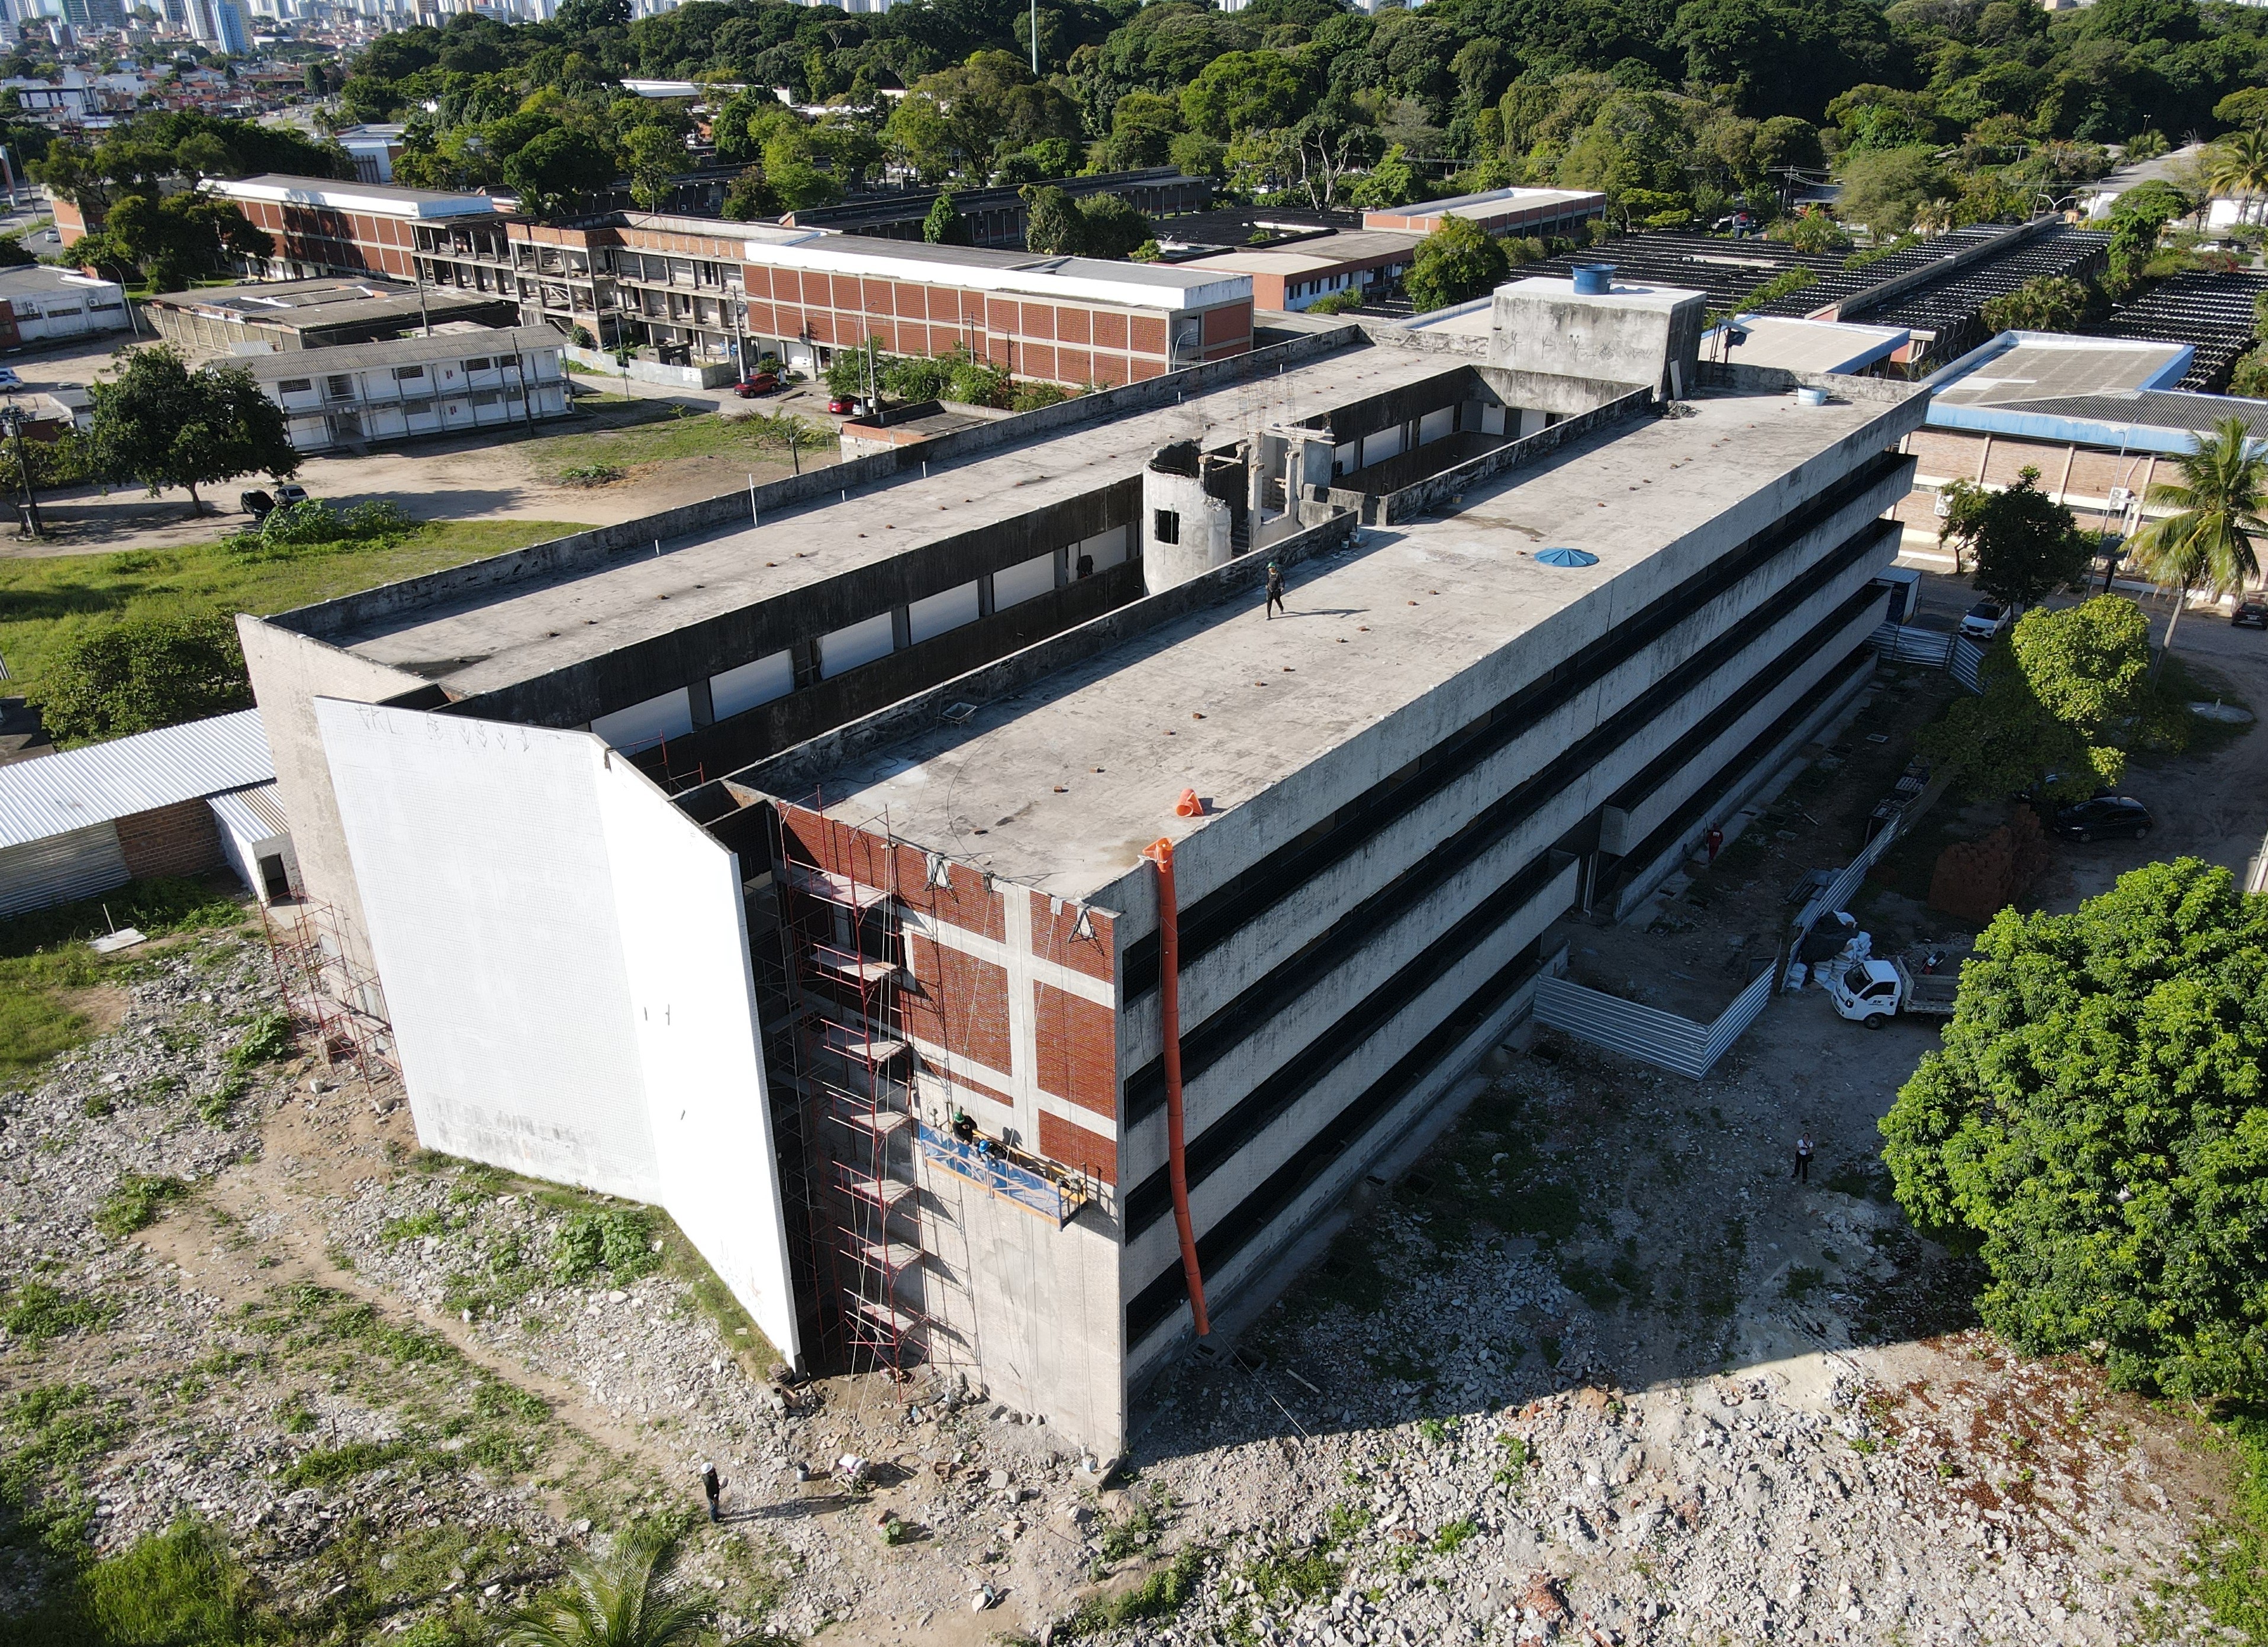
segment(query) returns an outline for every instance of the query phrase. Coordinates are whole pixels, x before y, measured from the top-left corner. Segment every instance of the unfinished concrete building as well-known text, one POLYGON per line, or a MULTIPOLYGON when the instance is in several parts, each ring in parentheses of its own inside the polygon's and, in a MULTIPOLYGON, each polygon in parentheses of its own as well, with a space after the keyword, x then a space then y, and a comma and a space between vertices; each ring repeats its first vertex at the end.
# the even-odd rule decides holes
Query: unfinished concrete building
POLYGON ((1896 452, 1926 402, 1906 385, 1700 366, 1698 296, 1554 281, 1505 288, 1491 335, 1454 343, 1351 327, 676 511, 241 627, 304 876, 397 1045, 421 1139, 430 1146, 666 1205, 784 1352, 812 1368, 952 1364, 1104 1457, 1121 1450, 1134 1395, 1214 1313, 1263 1297, 1292 1244, 1391 1150, 1439 1115, 1450 1088, 1526 1011, 1555 924, 1625 908, 1864 687, 1911 461, 1896 452), (1287 613, 1265 619, 1259 590, 1268 561, 1285 569, 1287 613))

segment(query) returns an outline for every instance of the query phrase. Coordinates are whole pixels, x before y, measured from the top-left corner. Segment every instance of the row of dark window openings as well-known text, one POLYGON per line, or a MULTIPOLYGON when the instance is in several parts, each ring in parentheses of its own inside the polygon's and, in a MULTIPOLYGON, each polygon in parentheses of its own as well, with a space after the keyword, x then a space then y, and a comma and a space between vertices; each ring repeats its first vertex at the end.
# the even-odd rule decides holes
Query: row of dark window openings
MULTIPOLYGON (((1214 1223, 1197 1241, 1201 1269, 1216 1276, 1256 1238, 1277 1223, 1304 1194, 1493 1017, 1504 1011, 1540 969, 1539 944, 1531 942, 1464 999, 1440 1026, 1321 1129, 1229 1213, 1214 1223)), ((1137 1345, 1168 1319, 1188 1297, 1184 1275, 1178 1259, 1133 1297, 1125 1306, 1126 1342, 1137 1345)))
MULTIPOLYGON (((1542 806, 1630 739, 1654 724, 1754 637, 1737 634, 1725 636, 1677 670, 1476 815, 1471 821, 1182 1038, 1184 1081, 1200 1075, 1304 994, 1329 989, 1332 974, 1528 821, 1542 806)), ((1530 876, 1543 874, 1543 856, 1533 858, 1359 1006, 1337 1017, 1327 1029, 1190 1141, 1183 1152, 1189 1183, 1199 1184, 1268 1129, 1319 1081, 1478 940, 1509 917, 1530 876)), ((1856 593, 1781 651, 1764 673, 1809 657, 1883 596, 1871 586, 1856 593)), ((1131 1241, 1170 1211, 1167 1171, 1162 1164, 1127 1193, 1125 1223, 1131 1241)), ((1147 1065, 1126 1084, 1129 1124, 1144 1120, 1162 1104, 1162 1083, 1147 1065)), ((1821 566, 1830 569, 1858 557, 1848 548, 1821 566)), ((1852 540, 1859 554, 1867 551, 1874 533, 1852 540)), ((1815 587, 1832 577, 1807 574, 1815 587)))
MULTIPOLYGON (((1463 1002, 1384 1075, 1338 1113, 1231 1210, 1212 1223, 1197 1241, 1201 1268, 1215 1274, 1290 1210, 1303 1194, 1493 1014, 1500 1011, 1540 968, 1537 942, 1532 942, 1463 1002)), ((1132 1345, 1157 1329, 1187 1298, 1186 1282, 1178 1258, 1162 1268, 1126 1305, 1127 1342, 1132 1345)), ((1741 768, 1845 680, 1850 671, 1836 671, 1727 768, 1741 768)), ((1132 1197, 1129 1199, 1129 1229, 1135 1227, 1132 1197)), ((1499 899, 1491 899, 1482 908, 1500 908, 1499 899)))
MULTIPOLYGON (((1624 620, 1307 830, 1190 904, 1182 913, 1179 938, 1184 968, 1328 868, 1360 850, 1375 835, 1506 746, 1534 724, 1577 695, 1830 520, 1912 467, 1913 460, 1888 451, 1826 489, 1624 620)), ((1129 1003, 1157 988, 1158 945, 1154 931, 1138 939, 1126 951, 1123 989, 1129 1003)))

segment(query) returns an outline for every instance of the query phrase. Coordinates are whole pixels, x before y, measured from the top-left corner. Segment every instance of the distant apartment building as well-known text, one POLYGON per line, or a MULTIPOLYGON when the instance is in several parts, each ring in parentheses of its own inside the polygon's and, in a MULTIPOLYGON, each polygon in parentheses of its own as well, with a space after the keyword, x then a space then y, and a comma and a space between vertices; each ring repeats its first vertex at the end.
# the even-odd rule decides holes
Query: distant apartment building
POLYGON ((483 427, 524 424, 565 415, 569 401, 560 337, 547 327, 520 327, 497 331, 468 330, 303 352, 247 357, 240 363, 287 415, 294 449, 312 452, 364 442, 472 431, 483 427))

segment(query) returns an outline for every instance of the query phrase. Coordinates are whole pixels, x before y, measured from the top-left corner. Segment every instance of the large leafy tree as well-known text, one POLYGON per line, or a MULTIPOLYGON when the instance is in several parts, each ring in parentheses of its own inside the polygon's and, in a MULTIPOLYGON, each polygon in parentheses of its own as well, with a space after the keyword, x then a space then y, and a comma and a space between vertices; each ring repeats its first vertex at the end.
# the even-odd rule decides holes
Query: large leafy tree
POLYGON ((249 707, 252 695, 234 622, 226 613, 137 613, 66 643, 47 675, 40 706, 43 723, 52 737, 66 744, 111 739, 249 707))
POLYGON ((1978 1303, 1986 1324, 2029 1352, 2098 1355, 2120 1384, 2204 1401, 2256 1401, 2268 1395, 2268 897, 2239 893, 2228 870, 2190 858, 2137 869, 2072 915, 1998 915, 1962 969, 1954 1018, 1881 1123, 1898 1201, 1920 1229, 1981 1254, 1991 1279, 1978 1303))
POLYGON ((2077 527, 2072 511, 2039 489, 2039 470, 2027 465, 2014 485, 1997 491, 1960 481, 1947 488, 1948 511, 1940 529, 1940 541, 1953 544, 1958 559, 1973 559, 1972 585, 1994 599, 2027 607, 2052 591, 2074 585, 2084 578, 2091 558, 2091 546, 2077 527))
POLYGON ((1407 279, 1407 290, 1416 309, 1424 312, 1463 302, 1492 290, 1509 273, 1510 259, 1501 245, 1469 219, 1451 217, 1418 244, 1407 279))
POLYGON ((2242 588, 2260 577, 2258 547, 2268 528, 2268 457, 2254 450, 2245 421, 2232 415, 2218 423, 2212 433, 2197 437, 2194 450, 2179 460, 2180 479, 2153 484, 2146 502, 2174 511, 2135 533, 2127 546, 2130 560, 2156 580, 2176 585, 2178 591, 2164 641, 2169 651, 2189 592, 2200 585, 2221 593, 2242 588))
POLYGON ((2006 647, 1996 647, 1982 665, 1982 694, 1958 695, 1941 718, 1923 730, 1918 741, 1931 759, 1959 768, 1964 791, 1978 799, 1998 799, 2049 781, 2056 799, 2080 799, 2095 786, 2116 784, 2125 769, 2124 743, 2140 712, 2148 664, 2147 622, 2138 606, 2123 596, 2101 596, 2070 608, 2033 610, 2018 622, 2006 647))
POLYGON ((129 476, 147 486, 154 496, 176 485, 188 490, 194 509, 202 511, 200 487, 259 472, 284 478, 300 467, 282 408, 265 396, 249 372, 241 367, 213 363, 191 371, 175 350, 161 345, 133 350, 115 379, 91 385, 94 415, 89 437, 97 467, 105 473, 129 476))

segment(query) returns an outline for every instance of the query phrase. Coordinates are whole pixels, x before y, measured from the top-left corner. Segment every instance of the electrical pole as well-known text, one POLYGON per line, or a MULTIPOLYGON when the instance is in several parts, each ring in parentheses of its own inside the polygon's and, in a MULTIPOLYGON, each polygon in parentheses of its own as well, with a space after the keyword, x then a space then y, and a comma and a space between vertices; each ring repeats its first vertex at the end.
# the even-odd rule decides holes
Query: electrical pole
POLYGON ((0 409, 0 418, 12 439, 24 497, 24 514, 20 535, 43 539, 45 533, 32 483, 21 432, 23 415, 19 408, 11 405, 0 409))

